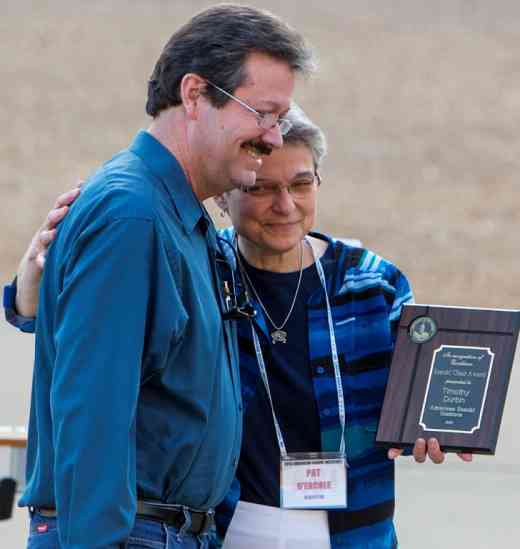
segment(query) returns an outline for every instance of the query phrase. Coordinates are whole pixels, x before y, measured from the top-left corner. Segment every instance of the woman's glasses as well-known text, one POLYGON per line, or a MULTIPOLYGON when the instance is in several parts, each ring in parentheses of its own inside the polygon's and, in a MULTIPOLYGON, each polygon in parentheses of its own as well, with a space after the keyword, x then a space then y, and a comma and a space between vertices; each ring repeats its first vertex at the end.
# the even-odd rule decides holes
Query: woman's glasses
POLYGON ((311 195, 321 183, 320 175, 317 173, 311 176, 295 180, 288 185, 281 185, 277 183, 260 181, 250 186, 245 186, 241 188, 241 191, 253 197, 264 198, 275 198, 280 193, 286 190, 294 199, 302 199, 311 195))

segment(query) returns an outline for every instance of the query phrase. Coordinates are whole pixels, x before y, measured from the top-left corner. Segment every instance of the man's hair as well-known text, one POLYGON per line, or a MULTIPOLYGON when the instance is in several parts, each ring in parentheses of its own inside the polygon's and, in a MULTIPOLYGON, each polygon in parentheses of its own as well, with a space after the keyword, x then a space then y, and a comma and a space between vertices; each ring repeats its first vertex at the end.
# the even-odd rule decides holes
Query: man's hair
MULTIPOLYGON (((164 48, 157 62, 148 84, 147 114, 154 117, 167 108, 181 104, 180 85, 182 79, 188 72, 197 74, 231 93, 242 84, 247 76, 244 67, 248 55, 255 53, 262 53, 284 62, 295 72, 309 74, 314 68, 313 55, 302 36, 273 14, 252 7, 229 4, 223 4, 208 9, 195 16, 176 32, 170 39, 164 48)), ((215 107, 219 108, 225 105, 230 98, 207 85, 204 93, 215 107)))
POLYGON ((283 137, 284 145, 304 145, 311 151, 314 163, 314 169, 318 170, 323 159, 327 152, 327 142, 323 131, 309 119, 302 109, 296 103, 292 103, 290 109, 285 118, 289 119, 292 124, 291 128, 287 134, 283 137))

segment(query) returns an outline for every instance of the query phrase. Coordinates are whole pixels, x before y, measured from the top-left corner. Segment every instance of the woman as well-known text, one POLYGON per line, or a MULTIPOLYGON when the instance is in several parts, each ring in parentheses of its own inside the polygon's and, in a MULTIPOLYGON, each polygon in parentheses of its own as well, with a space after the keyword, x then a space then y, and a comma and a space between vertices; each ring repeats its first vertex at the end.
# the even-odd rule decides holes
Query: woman
MULTIPOLYGON (((288 115, 293 125, 282 147, 265 159, 254 188, 229 192, 216 200, 223 213, 229 215, 234 226, 221 232, 221 248, 235 272, 240 274, 257 314, 253 321, 241 320, 238 325, 244 417, 244 433, 241 456, 233 487, 216 514, 218 536, 226 549, 311 548, 394 548, 397 544, 393 522, 394 498, 394 469, 392 460, 402 452, 393 448, 387 453, 374 444, 401 307, 413 298, 406 278, 392 264, 366 249, 353 247, 326 235, 310 232, 315 221, 320 165, 327 149, 323 133, 295 106, 288 115)), ((79 192, 74 191, 61 197, 23 259, 16 303, 20 313, 33 316, 37 300, 36 287, 48 243, 53 239, 55 227, 79 192)), ((439 464, 444 458, 436 440, 419 440, 414 447, 415 460, 424 462, 426 455, 439 464)), ((460 456, 469 462, 471 455, 460 456)))

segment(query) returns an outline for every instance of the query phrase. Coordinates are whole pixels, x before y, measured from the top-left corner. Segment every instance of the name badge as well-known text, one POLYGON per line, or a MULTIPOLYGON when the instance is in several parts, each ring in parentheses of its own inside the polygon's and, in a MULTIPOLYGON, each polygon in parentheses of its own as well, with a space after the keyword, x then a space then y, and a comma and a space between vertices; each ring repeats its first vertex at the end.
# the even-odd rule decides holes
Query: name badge
POLYGON ((280 471, 280 503, 282 508, 293 509, 324 509, 343 508, 347 507, 347 465, 345 455, 341 453, 293 453, 281 458, 280 471))

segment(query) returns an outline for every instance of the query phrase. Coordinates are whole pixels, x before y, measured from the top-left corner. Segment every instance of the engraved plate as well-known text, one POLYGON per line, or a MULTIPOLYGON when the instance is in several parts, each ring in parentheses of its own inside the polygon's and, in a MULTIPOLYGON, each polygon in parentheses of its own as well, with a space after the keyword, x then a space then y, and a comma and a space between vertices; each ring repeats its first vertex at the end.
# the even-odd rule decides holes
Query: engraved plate
POLYGON ((485 404, 488 386, 494 359, 494 354, 490 348, 463 346, 443 345, 434 351, 429 376, 427 389, 421 413, 420 426, 426 431, 436 431, 458 433, 473 433, 480 428, 482 415, 485 404))

